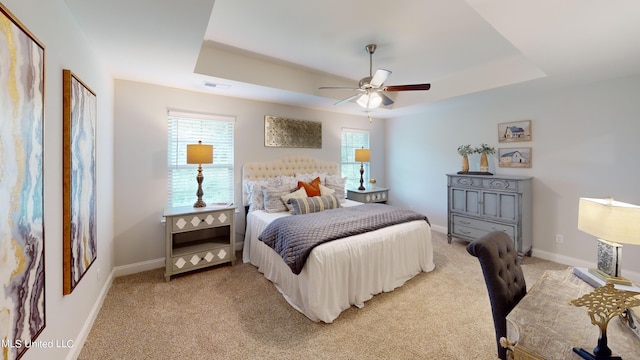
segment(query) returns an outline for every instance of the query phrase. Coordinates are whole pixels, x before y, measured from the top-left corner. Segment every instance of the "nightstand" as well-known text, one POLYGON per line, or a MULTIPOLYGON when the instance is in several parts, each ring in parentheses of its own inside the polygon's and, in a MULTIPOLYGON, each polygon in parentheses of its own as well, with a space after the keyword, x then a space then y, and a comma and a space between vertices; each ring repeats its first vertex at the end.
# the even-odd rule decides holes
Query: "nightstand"
POLYGON ((374 187, 369 189, 363 190, 347 190, 347 197, 348 199, 364 203, 385 203, 388 201, 388 197, 389 189, 385 188, 374 187))
POLYGON ((166 251, 165 265, 166 263, 165 280, 170 281, 170 276, 190 271, 228 262, 233 265, 235 258, 235 228, 234 224, 235 212, 235 207, 213 207, 195 208, 191 206, 164 209, 163 215, 166 219, 165 231, 166 251))

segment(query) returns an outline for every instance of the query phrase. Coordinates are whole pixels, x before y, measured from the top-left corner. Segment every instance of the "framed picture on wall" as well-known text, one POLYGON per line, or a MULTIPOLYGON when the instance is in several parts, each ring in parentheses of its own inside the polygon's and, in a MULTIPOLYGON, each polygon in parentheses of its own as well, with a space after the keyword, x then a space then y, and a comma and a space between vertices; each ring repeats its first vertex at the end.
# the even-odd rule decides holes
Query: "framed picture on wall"
POLYGON ((499 163, 499 167, 524 168, 531 168, 531 161, 532 149, 529 147, 521 147, 519 148, 498 148, 499 163))
POLYGON ((44 132, 45 46, 0 2, 0 74, 3 82, 0 88, 0 200, 0 243, 2 247, 0 266, 2 289, 0 300, 2 323, 0 334, 4 359, 20 359, 45 328, 45 278, 44 205, 43 179, 44 173, 44 132))
POLYGON ((96 259, 97 243, 96 190, 96 163, 95 132, 97 120, 97 100, 94 92, 69 70, 63 70, 63 294, 70 294, 96 259))
POLYGON ((531 120, 523 120, 525 121, 511 122, 498 124, 498 138, 500 143, 511 142, 518 142, 531 141, 531 120))

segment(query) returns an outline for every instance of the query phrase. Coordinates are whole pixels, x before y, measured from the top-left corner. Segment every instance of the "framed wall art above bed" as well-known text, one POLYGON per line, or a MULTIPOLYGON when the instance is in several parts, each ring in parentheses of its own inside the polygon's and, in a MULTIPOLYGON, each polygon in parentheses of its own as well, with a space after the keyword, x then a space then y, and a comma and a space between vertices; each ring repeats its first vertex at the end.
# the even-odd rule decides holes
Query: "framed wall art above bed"
POLYGON ((264 122, 265 142, 266 147, 304 148, 313 148, 322 149, 322 123, 313 121, 291 119, 282 117, 270 116, 265 116, 264 122))

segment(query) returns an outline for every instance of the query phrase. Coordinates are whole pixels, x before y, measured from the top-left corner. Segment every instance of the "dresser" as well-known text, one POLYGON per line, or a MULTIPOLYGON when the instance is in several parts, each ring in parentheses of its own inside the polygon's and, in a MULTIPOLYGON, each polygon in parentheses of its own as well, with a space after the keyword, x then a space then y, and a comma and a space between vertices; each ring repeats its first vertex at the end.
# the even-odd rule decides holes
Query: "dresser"
POLYGON ((191 206, 166 208, 163 215, 166 221, 165 228, 166 255, 165 262, 165 280, 170 281, 170 276, 190 271, 228 262, 232 264, 235 260, 235 230, 234 223, 235 207, 213 207, 195 208, 191 206))
POLYGON ((388 195, 390 189, 386 188, 373 187, 365 190, 347 190, 347 197, 348 199, 364 203, 386 203, 388 200, 388 195))
POLYGON ((483 175, 447 174, 448 194, 448 243, 454 237, 468 241, 472 241, 490 232, 498 230, 506 232, 513 240, 520 259, 525 255, 531 256, 532 242, 532 177, 493 175, 489 176, 483 175))

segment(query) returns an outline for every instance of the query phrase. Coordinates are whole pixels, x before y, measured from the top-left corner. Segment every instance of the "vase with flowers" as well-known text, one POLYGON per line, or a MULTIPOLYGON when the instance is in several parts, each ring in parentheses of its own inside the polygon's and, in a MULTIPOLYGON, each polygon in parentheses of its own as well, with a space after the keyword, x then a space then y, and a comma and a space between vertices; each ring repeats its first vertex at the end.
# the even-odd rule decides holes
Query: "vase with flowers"
POLYGON ((462 167, 460 172, 458 173, 465 173, 469 172, 469 164, 468 155, 472 154, 476 151, 470 146, 472 145, 460 145, 457 150, 460 156, 461 154, 462 158, 462 167))
POLYGON ((495 153, 495 148, 483 143, 479 147, 475 148, 474 152, 480 154, 481 154, 480 163, 480 172, 487 173, 489 168, 487 155, 490 155, 495 153))

